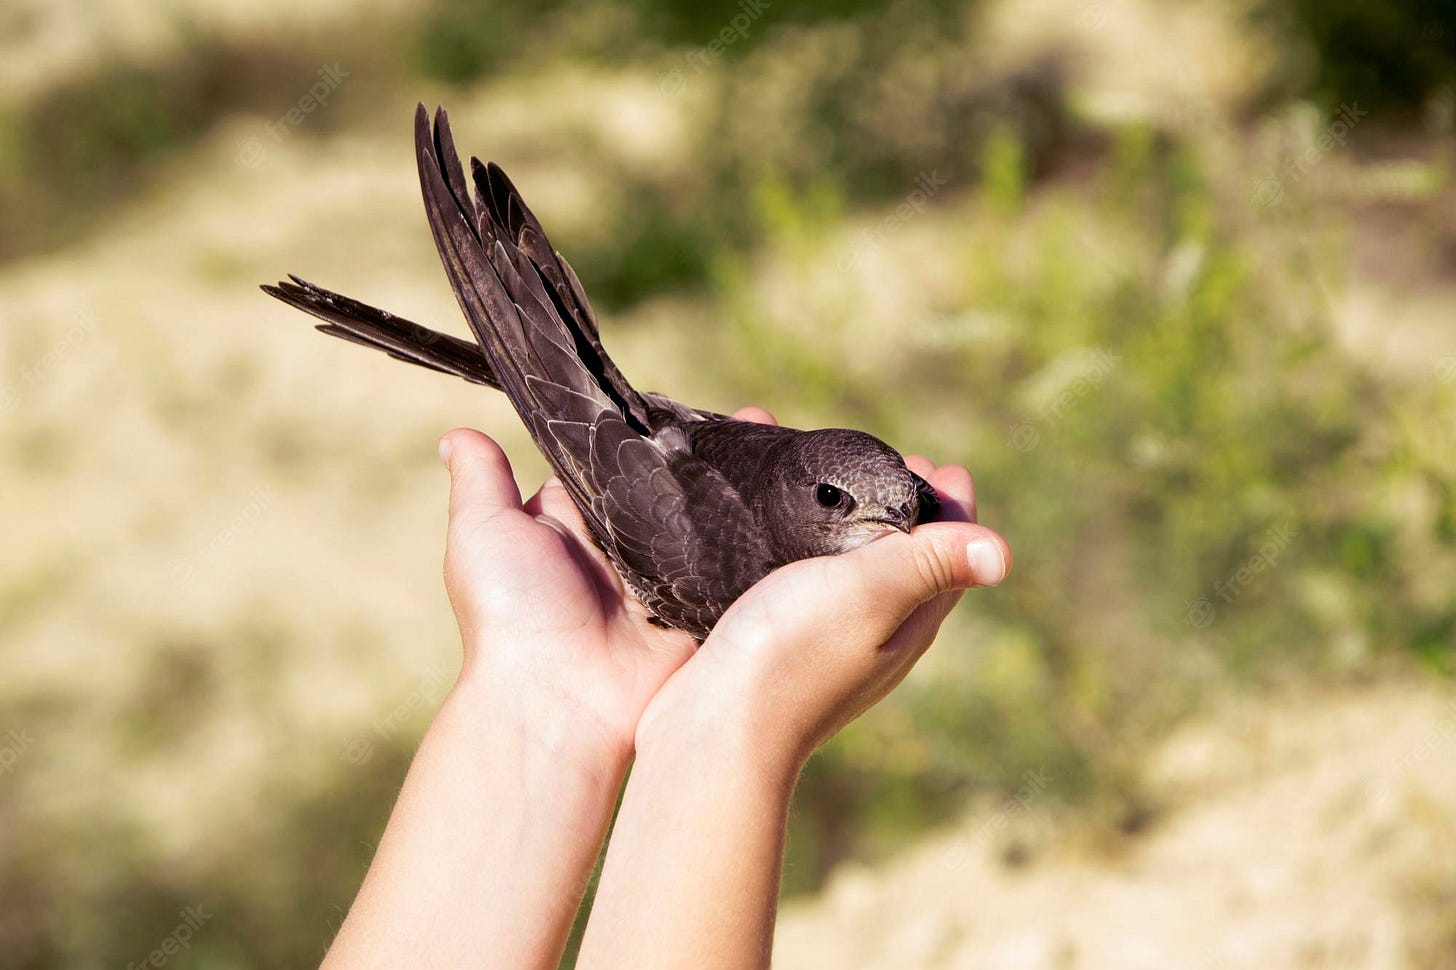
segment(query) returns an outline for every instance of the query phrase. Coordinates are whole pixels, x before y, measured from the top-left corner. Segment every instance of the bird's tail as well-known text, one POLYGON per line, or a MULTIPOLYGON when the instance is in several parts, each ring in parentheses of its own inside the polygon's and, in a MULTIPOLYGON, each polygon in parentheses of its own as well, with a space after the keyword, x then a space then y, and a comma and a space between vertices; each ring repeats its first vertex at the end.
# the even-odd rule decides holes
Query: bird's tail
POLYGON ((501 385, 480 348, 477 344, 423 326, 290 275, 291 280, 261 287, 264 292, 323 321, 316 330, 382 351, 397 359, 499 389, 501 385))

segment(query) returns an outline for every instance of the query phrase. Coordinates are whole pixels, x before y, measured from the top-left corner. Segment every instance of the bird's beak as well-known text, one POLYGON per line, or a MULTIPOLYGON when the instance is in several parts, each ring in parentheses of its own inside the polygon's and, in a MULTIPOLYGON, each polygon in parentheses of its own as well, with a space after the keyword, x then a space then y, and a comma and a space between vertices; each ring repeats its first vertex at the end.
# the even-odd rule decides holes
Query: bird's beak
POLYGON ((883 515, 868 520, 877 523, 887 525, 903 533, 909 533, 911 525, 910 518, 907 512, 900 509, 886 508, 883 515))

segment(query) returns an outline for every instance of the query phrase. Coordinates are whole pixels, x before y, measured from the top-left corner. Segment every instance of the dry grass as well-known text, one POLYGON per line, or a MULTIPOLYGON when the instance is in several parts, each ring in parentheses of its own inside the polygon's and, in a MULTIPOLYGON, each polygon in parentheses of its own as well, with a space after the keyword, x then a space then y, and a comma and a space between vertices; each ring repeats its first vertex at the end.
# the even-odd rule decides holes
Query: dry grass
POLYGON ((1273 966, 1310 970, 1391 970, 1449 966, 1456 905, 1456 777, 1445 768, 1456 761, 1456 699, 1416 684, 1393 684, 1376 691, 1231 704, 1167 741, 1147 769, 1149 789, 1166 807, 1157 824, 1114 857, 1088 852, 1076 820, 1029 799, 1024 810, 1013 800, 979 809, 879 871, 848 869, 834 878, 821 897, 788 907, 781 919, 775 951, 781 965, 799 968, 924 968, 928 970, 1139 970, 1173 966, 1215 970, 1262 970, 1273 966), (1038 848, 1007 860, 1005 846, 1018 840, 1038 848))

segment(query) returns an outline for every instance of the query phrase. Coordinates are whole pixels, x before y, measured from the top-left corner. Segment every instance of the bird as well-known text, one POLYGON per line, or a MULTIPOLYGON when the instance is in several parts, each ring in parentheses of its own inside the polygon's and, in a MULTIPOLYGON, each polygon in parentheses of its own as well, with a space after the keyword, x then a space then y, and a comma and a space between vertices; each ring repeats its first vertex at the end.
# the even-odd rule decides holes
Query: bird
POLYGON ((702 642, 731 604, 768 573, 796 560, 848 552, 875 539, 934 519, 940 505, 934 487, 909 469, 899 451, 864 431, 840 428, 806 430, 756 423, 685 405, 659 393, 638 391, 622 374, 602 344, 598 322, 576 273, 550 243, 540 222, 500 166, 471 157, 472 196, 444 108, 430 114, 421 102, 414 123, 416 160, 427 219, 446 273, 475 342, 420 325, 294 276, 262 291, 320 320, 318 331, 391 354, 395 358, 503 391, 578 510, 590 536, 659 626, 680 629, 702 642))

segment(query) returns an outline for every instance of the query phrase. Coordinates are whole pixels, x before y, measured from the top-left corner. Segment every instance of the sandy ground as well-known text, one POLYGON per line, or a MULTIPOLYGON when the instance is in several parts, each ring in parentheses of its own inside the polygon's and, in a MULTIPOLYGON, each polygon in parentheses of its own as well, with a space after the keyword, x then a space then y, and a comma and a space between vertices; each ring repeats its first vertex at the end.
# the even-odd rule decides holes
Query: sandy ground
POLYGON ((1154 789, 1168 809, 1144 834, 1113 853, 1094 851, 1039 810, 1034 796, 976 813, 879 870, 843 870, 817 899, 785 907, 778 931, 775 965, 800 970, 847 967, 943 970, 1213 970, 1445 968, 1456 962, 1456 697, 1388 685, 1359 695, 1285 701, 1262 708, 1229 708, 1167 741, 1152 767, 1154 789), (1028 826, 1050 836, 1048 849, 1013 869, 999 861, 1003 833, 1028 826))

